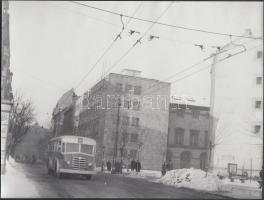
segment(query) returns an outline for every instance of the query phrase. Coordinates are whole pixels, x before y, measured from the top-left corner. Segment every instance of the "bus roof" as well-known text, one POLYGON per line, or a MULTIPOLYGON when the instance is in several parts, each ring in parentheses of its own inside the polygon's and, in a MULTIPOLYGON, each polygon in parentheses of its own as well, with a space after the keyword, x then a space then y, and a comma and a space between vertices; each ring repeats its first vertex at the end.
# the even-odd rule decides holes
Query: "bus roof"
POLYGON ((82 143, 85 144, 90 144, 95 145, 96 143, 96 141, 94 139, 86 137, 78 136, 68 135, 64 135, 66 136, 62 136, 56 137, 51 139, 50 141, 61 140, 63 142, 75 143, 79 143, 79 140, 82 140, 82 143))

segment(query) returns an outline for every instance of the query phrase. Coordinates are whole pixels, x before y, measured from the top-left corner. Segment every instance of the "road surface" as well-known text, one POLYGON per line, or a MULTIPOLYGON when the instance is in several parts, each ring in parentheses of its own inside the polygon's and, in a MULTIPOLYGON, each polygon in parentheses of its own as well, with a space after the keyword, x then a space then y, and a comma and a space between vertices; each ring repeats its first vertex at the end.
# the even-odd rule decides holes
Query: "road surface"
POLYGON ((222 197, 206 193, 194 191, 189 189, 177 188, 170 186, 166 186, 162 184, 150 182, 144 179, 134 178, 130 178, 123 175, 115 175, 99 173, 93 176, 91 180, 87 180, 83 177, 79 176, 64 176, 61 180, 55 177, 47 174, 47 170, 45 166, 41 164, 29 165, 31 164, 19 164, 16 168, 23 171, 27 177, 35 184, 40 198, 112 198, 185 198, 220 199, 222 197))

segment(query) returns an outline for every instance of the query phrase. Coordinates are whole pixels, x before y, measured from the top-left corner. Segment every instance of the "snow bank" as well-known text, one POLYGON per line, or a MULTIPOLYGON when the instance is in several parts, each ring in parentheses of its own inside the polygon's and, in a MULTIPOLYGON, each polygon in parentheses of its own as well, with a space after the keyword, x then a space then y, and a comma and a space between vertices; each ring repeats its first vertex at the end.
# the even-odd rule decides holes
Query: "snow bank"
POLYGON ((195 169, 191 168, 192 169, 179 169, 168 171, 162 178, 157 181, 167 185, 172 185, 176 187, 182 187, 205 191, 217 191, 221 190, 222 183, 221 182, 215 174, 207 173, 199 169, 195 169))
POLYGON ((37 190, 34 184, 28 179, 26 177, 21 170, 16 162, 10 157, 8 162, 7 160, 6 165, 6 173, 3 175, 1 175, 1 198, 20 198, 39 197, 37 190))

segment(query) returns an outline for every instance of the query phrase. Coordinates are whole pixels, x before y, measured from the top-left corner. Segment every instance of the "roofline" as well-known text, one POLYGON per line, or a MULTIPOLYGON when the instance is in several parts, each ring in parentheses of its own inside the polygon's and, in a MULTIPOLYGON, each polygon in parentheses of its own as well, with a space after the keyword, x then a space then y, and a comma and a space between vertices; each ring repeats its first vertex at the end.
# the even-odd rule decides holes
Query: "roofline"
POLYGON ((127 75, 115 73, 109 73, 108 76, 112 74, 114 75, 118 75, 123 76, 132 77, 140 79, 144 79, 148 80, 157 81, 161 83, 165 83, 170 85, 171 83, 158 80, 159 79, 152 79, 144 77, 140 77, 136 76, 127 75))

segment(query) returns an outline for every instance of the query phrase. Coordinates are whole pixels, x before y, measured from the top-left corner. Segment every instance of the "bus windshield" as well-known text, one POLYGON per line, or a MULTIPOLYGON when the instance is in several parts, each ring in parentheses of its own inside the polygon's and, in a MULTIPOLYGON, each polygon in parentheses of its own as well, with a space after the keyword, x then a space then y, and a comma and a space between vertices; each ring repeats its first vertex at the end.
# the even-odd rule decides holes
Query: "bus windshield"
MULTIPOLYGON (((65 145, 63 142, 63 152, 74 153, 78 153, 79 151, 79 146, 80 144, 76 143, 65 143, 65 145), (64 148, 64 144, 66 147, 67 148, 64 148)), ((81 148, 81 153, 89 154, 93 154, 93 145, 83 144, 81 144, 81 148)))
POLYGON ((81 153, 92 154, 93 152, 93 145, 81 144, 81 153))
POLYGON ((79 152, 79 144, 75 143, 66 143, 66 151, 64 152, 79 152))

